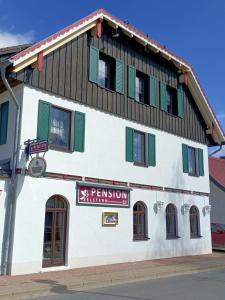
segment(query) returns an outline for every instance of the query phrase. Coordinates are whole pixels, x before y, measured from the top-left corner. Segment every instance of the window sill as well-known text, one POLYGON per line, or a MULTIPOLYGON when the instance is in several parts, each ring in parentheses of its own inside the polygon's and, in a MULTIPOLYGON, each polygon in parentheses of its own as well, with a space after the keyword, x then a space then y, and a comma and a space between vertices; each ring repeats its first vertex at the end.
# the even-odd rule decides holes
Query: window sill
POLYGON ((188 173, 189 176, 199 178, 197 177, 201 177, 196 174, 188 173))
POLYGON ((147 168, 148 168, 147 164, 144 163, 134 162, 134 166, 142 167, 147 168))
POLYGON ((69 149, 60 147, 58 147, 53 145, 49 145, 49 150, 52 150, 62 152, 68 153, 72 153, 74 152, 69 149))
POLYGON ((181 119, 185 118, 183 117, 184 118, 177 116, 179 115, 175 115, 166 111, 163 110, 163 112, 164 112, 168 115, 175 118, 181 119))
POLYGON ((204 236, 199 235, 197 236, 192 236, 189 238, 194 239, 199 239, 203 237, 204 236))
MULTIPOLYGON (((98 87, 109 92, 113 93, 117 92, 116 91, 102 86, 98 84, 97 85, 98 87)), ((120 92, 120 94, 121 94, 121 93, 120 92)))
POLYGON ((170 237, 166 237, 167 240, 177 240, 182 237, 178 236, 172 236, 170 237))
POLYGON ((148 237, 144 238, 133 238, 133 242, 136 242, 147 241, 151 239, 148 237))

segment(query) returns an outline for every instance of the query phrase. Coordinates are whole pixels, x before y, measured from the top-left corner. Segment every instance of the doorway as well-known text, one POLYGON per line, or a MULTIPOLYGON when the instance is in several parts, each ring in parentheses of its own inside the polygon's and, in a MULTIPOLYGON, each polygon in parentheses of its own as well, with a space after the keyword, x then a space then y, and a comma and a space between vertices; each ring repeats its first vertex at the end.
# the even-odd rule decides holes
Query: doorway
POLYGON ((46 204, 45 217, 44 237, 43 254, 43 267, 60 266, 65 264, 65 252, 66 238, 67 216, 67 203, 64 198, 58 195, 50 197, 46 204))

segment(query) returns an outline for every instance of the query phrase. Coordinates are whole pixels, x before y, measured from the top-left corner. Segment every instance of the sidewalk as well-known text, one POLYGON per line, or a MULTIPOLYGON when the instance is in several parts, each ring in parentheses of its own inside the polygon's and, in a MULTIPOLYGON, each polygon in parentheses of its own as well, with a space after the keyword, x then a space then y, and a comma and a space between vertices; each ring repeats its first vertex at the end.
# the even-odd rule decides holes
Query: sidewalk
POLYGON ((59 294, 84 289, 107 286, 113 284, 117 284, 137 281, 153 279, 179 275, 188 274, 210 270, 225 268, 225 252, 214 252, 213 254, 209 255, 194 256, 144 261, 103 266, 75 269, 65 271, 41 273, 36 274, 8 277, 0 277, 0 300, 17 299, 28 299, 53 294, 59 294))

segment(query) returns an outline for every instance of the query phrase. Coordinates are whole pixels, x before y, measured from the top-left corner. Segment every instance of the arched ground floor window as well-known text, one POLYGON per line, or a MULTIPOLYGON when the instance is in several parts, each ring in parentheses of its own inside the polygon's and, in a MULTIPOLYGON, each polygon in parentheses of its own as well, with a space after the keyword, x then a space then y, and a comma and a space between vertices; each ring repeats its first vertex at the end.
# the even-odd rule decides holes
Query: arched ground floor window
POLYGON ((136 240, 142 240, 147 239, 147 213, 145 204, 139 201, 140 202, 135 203, 134 207, 133 208, 133 239, 136 240))
POLYGON ((190 234, 191 238, 196 238, 200 237, 200 227, 199 212, 197 207, 195 206, 191 206, 190 211, 190 234))
POLYGON ((176 207, 172 204, 168 204, 166 208, 166 234, 168 239, 174 239, 178 237, 177 230, 177 211, 176 207))

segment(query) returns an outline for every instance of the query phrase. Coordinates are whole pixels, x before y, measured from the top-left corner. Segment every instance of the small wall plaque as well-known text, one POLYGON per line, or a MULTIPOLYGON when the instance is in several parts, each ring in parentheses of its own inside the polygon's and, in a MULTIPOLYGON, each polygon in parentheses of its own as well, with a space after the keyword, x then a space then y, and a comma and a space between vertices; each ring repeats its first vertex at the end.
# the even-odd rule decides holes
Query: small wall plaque
POLYGON ((118 225, 118 212, 103 212, 102 215, 102 226, 114 226, 118 225))

